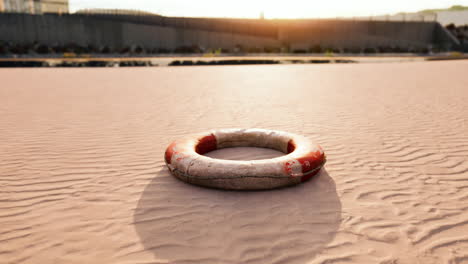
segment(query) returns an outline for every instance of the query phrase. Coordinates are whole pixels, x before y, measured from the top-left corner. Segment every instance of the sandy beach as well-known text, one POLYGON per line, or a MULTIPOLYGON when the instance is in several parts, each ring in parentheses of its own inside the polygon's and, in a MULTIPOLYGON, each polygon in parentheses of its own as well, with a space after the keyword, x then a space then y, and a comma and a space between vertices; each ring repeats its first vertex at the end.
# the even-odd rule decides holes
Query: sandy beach
MULTIPOLYGON (((468 264, 468 61, 443 61, 364 64, 175 67, 149 68, 0 69, 0 263, 50 264, 115 263, 226 264, 252 263, 269 264, 369 263, 388 264, 468 264), (259 192, 230 192, 191 186, 172 177, 165 166, 163 156, 165 149, 170 142, 184 135, 216 128, 251 127, 282 130, 307 136, 321 145, 327 154, 328 161, 323 171, 309 182, 292 188, 259 192)), ((209 155, 220 158, 245 159, 276 156, 276 152, 229 150, 209 155)))

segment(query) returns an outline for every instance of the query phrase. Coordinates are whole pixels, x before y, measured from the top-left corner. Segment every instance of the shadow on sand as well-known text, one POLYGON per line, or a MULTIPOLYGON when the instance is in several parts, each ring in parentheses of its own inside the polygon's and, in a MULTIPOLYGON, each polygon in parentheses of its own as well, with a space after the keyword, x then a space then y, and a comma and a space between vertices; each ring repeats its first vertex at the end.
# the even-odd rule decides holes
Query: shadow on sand
POLYGON ((143 192, 134 215, 135 228, 146 250, 151 251, 157 260, 167 263, 204 263, 273 263, 304 264, 311 260, 329 243, 333 240, 341 221, 341 204, 336 191, 335 183, 325 170, 307 183, 294 187, 270 191, 254 192, 237 192, 208 189, 190 185, 175 179, 164 167, 143 192))

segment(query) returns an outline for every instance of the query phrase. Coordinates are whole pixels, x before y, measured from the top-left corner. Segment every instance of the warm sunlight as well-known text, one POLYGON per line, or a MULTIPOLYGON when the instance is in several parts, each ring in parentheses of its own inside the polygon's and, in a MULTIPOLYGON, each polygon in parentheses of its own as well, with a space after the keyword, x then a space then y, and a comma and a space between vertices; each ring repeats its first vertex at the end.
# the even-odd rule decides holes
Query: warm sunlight
POLYGON ((412 12, 430 8, 445 8, 452 5, 468 5, 468 0, 394 0, 390 1, 358 0, 351 1, 347 0, 332 0, 322 1, 300 0, 278 1, 280 0, 242 0, 232 1, 200 0, 196 1, 190 0, 137 0, 133 1, 117 0, 70 0, 71 11, 74 11, 85 8, 116 8, 144 10, 168 16, 224 17, 258 18, 263 11, 266 18, 313 18, 366 16, 397 13, 400 12, 412 12))
POLYGON ((44 0, 0 0, 0 264, 169 264, 418 264, 468 264, 468 0, 44 0))

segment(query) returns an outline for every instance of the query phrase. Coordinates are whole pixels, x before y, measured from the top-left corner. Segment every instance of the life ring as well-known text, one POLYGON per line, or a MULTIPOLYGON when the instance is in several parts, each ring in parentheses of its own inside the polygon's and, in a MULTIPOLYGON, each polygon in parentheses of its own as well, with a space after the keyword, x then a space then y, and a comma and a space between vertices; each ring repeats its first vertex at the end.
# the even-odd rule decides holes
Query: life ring
POLYGON ((270 189, 298 184, 308 180, 318 173, 326 161, 326 157, 321 147, 302 136, 285 132, 260 129, 222 129, 193 135, 176 141, 169 145, 165 153, 165 161, 171 173, 179 179, 192 184, 214 188, 236 190, 253 190, 270 189), (214 159, 203 155, 213 150, 230 147, 255 147, 275 149, 287 154, 276 158, 263 160, 241 161, 214 159))

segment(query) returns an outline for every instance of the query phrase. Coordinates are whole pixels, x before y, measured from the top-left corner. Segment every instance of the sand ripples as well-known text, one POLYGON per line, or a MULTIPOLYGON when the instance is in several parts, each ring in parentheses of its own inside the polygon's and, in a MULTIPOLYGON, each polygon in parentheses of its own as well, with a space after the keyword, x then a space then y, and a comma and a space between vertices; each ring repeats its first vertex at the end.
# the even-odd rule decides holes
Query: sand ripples
MULTIPOLYGON (((57 69, 1 70, 3 84, 0 90, 0 263, 322 263, 468 263, 468 242, 465 235, 468 231, 468 161, 467 92, 466 61, 367 65, 206 67, 125 69, 57 69), (224 192, 199 188, 175 180, 165 170, 162 155, 169 141, 186 134, 208 128, 255 127, 283 130, 306 135, 323 145, 328 157, 326 169, 319 177, 302 186, 269 192, 250 193, 224 192)), ((249 157, 234 153, 233 160, 249 157)))

